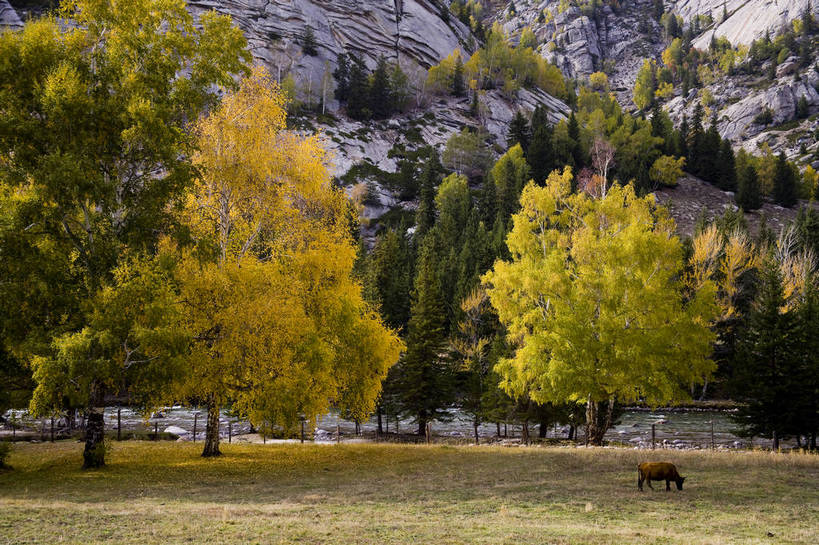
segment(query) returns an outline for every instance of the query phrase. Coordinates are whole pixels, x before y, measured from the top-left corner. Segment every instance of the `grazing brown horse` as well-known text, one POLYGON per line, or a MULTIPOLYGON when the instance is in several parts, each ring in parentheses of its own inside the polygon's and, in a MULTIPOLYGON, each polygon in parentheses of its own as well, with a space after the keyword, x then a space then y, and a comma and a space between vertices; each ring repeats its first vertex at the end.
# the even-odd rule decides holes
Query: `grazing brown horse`
POLYGON ((680 476, 674 464, 666 462, 645 462, 638 465, 638 490, 643 491, 643 481, 648 481, 648 486, 653 489, 650 481, 666 481, 666 491, 670 491, 670 482, 675 481, 678 490, 682 490, 685 478, 680 476))

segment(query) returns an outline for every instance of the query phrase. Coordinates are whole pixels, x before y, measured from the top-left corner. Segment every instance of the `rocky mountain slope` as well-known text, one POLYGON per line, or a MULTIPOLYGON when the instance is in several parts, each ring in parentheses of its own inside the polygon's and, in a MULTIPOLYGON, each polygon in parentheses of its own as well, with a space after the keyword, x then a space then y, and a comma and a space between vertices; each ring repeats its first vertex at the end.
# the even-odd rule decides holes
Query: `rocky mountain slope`
POLYGON ((0 0, 0 28, 4 27, 11 28, 18 28, 22 26, 22 21, 17 12, 7 0, 0 0))
MULTIPOLYGON (((632 91, 637 73, 644 59, 654 59, 662 66, 661 53, 668 44, 656 19, 654 0, 636 0, 621 3, 616 11, 604 3, 594 13, 587 2, 563 2, 555 0, 508 2, 495 16, 511 34, 518 35, 528 26, 538 36, 540 53, 559 66, 567 76, 583 80, 596 71, 606 72, 613 90, 624 107, 633 110, 632 91)), ((718 112, 720 134, 749 151, 756 152, 762 144, 768 144, 774 152, 785 151, 790 158, 797 159, 819 150, 816 119, 796 120, 797 103, 802 96, 806 98, 810 115, 819 112, 819 66, 798 69, 795 56, 778 65, 774 81, 767 80, 763 74, 737 74, 717 78, 703 87, 714 100, 709 106, 718 112), (772 121, 764 125, 754 121, 766 109, 771 109, 772 121), (782 125, 795 122, 796 126, 782 130, 782 125), (809 153, 800 153, 803 144, 809 153)), ((805 8, 819 14, 819 0, 666 0, 662 6, 688 22, 698 15, 710 15, 715 23, 702 29, 693 41, 694 47, 707 51, 713 36, 726 37, 734 46, 747 45, 767 32, 772 36, 801 16, 805 8)), ((685 112, 690 116, 695 104, 702 96, 701 90, 691 90, 684 98, 678 88, 676 96, 664 106, 677 124, 685 112)), ((812 51, 815 60, 819 51, 812 51)))
MULTIPOLYGON (((425 70, 449 54, 457 47, 466 48, 471 38, 471 31, 455 18, 445 21, 440 17, 441 7, 432 0, 233 0, 189 0, 193 12, 211 9, 231 15, 238 26, 244 30, 254 56, 266 63, 276 75, 291 73, 301 88, 321 89, 324 78, 336 68, 337 56, 342 53, 356 53, 372 69, 380 57, 398 62, 417 84, 425 70), (316 48, 315 55, 305 54, 303 46, 308 27, 314 33, 316 48)), ((331 109, 338 109, 334 102, 331 109)))
POLYGON ((818 0, 677 0, 672 3, 673 11, 688 21, 695 15, 711 15, 715 21, 714 26, 694 41, 694 47, 707 48, 712 35, 726 38, 734 45, 742 44, 749 45, 753 40, 761 37, 766 31, 771 32, 799 17, 805 9, 819 10, 818 0), (725 12, 729 16, 723 19, 725 12))
POLYGON ((560 68, 567 77, 583 80, 595 71, 604 71, 608 73, 612 87, 622 102, 630 101, 631 89, 643 59, 647 57, 658 57, 665 46, 660 36, 661 32, 658 24, 646 15, 652 10, 653 0, 636 0, 621 3, 622 7, 616 12, 608 5, 604 4, 595 12, 555 0, 512 2, 498 12, 496 18, 502 22, 505 29, 512 36, 519 36, 524 28, 529 27, 534 31, 539 43, 538 49, 541 54, 560 68), (646 23, 648 32, 641 32, 646 23))
MULTIPOLYGON (((427 69, 458 48, 470 53, 479 43, 468 26, 444 11, 449 2, 424 0, 188 0, 193 12, 211 9, 230 14, 246 34, 254 56, 280 78, 291 75, 300 99, 316 102, 323 93, 330 116, 300 118, 303 128, 323 131, 335 155, 333 173, 340 177, 358 165, 358 175, 346 178, 347 183, 369 182, 377 194, 377 202, 368 205, 367 216, 377 217, 398 204, 396 197, 379 185, 379 175, 397 170, 396 149, 411 151, 429 144, 442 149, 451 135, 466 127, 486 127, 495 153, 503 150, 509 123, 517 111, 531 112, 539 103, 546 106, 554 122, 569 114, 567 105, 542 91, 521 90, 514 98, 497 90, 485 92, 480 115, 475 116, 467 99, 426 96, 423 92, 427 69), (381 57, 400 64, 415 92, 410 109, 387 121, 362 123, 350 120, 332 96, 337 55, 345 52, 357 54, 371 70, 381 57), (312 33, 316 51, 306 53, 305 42, 312 33)), ((499 22, 515 41, 526 27, 531 28, 537 40, 537 51, 560 68, 567 77, 585 81, 595 71, 606 71, 613 92, 624 107, 635 109, 631 99, 637 72, 645 58, 659 60, 667 42, 657 18, 655 0, 622 0, 618 3, 577 0, 496 0, 484 2, 484 26, 499 22)), ((752 152, 763 144, 809 162, 812 153, 819 152, 819 116, 796 121, 798 99, 806 97, 810 114, 819 114, 819 66, 797 69, 793 58, 781 63, 772 82, 760 74, 736 74, 716 79, 705 86, 712 99, 709 107, 718 113, 720 134, 752 152), (772 121, 765 126, 756 121, 765 108, 771 109, 772 121)), ((694 46, 707 49, 712 36, 725 36, 734 44, 747 44, 767 31, 773 34, 807 9, 819 13, 819 0, 666 0, 662 7, 689 21, 697 15, 710 15, 715 22, 694 38, 694 46)), ((0 26, 18 27, 28 14, 40 12, 52 0, 0 0, 0 26)), ((677 88, 676 95, 664 105, 676 123, 702 99, 702 90, 693 90, 683 97, 677 88)), ((698 198, 718 203, 715 209, 729 205, 731 197, 677 189, 675 202, 684 194, 686 214, 691 215, 698 198)), ((696 187, 689 182, 679 187, 696 187)))

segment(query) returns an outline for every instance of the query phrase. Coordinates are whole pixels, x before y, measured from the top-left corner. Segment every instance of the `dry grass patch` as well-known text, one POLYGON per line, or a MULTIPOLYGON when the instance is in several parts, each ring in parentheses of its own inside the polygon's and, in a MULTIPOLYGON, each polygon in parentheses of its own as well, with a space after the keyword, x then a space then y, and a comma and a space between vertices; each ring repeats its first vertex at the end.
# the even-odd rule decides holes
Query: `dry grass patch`
POLYGON ((224 445, 225 456, 214 460, 199 458, 199 444, 125 442, 113 444, 108 468, 97 471, 81 471, 81 443, 16 445, 10 460, 16 470, 0 475, 0 543, 272 543, 371 544, 542 543, 574 544, 639 543, 703 544, 730 543, 814 543, 819 525, 819 456, 754 452, 641 451, 616 449, 461 447, 377 445, 224 445), (638 493, 636 464, 649 460, 673 461, 687 478, 684 491, 665 492, 661 486, 638 493))

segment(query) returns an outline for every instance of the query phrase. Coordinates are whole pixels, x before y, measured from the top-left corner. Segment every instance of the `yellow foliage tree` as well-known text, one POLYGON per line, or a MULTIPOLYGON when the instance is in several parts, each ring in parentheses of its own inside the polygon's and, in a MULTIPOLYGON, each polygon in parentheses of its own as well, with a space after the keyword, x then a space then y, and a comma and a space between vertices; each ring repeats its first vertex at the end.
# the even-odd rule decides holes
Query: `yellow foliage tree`
POLYGON ((587 404, 587 439, 598 445, 611 421, 611 408, 616 400, 631 402, 640 399, 655 405, 686 397, 685 386, 710 374, 715 368, 709 357, 714 336, 709 327, 716 315, 715 290, 712 282, 704 281, 695 292, 688 293, 681 279, 684 266, 682 245, 666 210, 656 205, 652 196, 638 198, 631 186, 613 185, 602 199, 571 191, 572 172, 568 169, 552 172, 543 188, 530 183, 521 195, 521 211, 513 217, 514 227, 507 239, 512 261, 498 261, 483 278, 491 301, 515 351, 513 356, 500 361, 496 369, 503 379, 500 386, 514 397, 527 396, 537 403, 579 401, 587 404), (599 409, 604 401, 608 408, 604 416, 599 409))
POLYGON ((654 162, 650 169, 649 175, 652 181, 663 186, 673 187, 677 185, 677 181, 682 176, 685 160, 683 157, 676 159, 674 157, 663 155, 654 162))
POLYGON ((592 88, 598 91, 608 92, 609 88, 609 83, 608 76, 603 72, 593 72, 589 77, 589 81, 592 88))
MULTIPOLYGON (((195 245, 193 250, 180 251, 176 274, 187 328, 192 339, 186 374, 179 387, 183 396, 203 400, 209 408, 204 456, 219 455, 219 408, 228 403, 257 425, 291 429, 301 417, 312 421, 333 403, 346 413, 363 416, 371 412, 387 369, 397 360, 402 344, 362 299, 360 285, 350 277, 356 252, 348 234, 350 207, 342 193, 333 188, 325 163, 326 153, 317 136, 302 137, 285 131, 285 99, 278 85, 259 68, 235 92, 226 96, 220 106, 197 124, 199 151, 193 159, 202 175, 186 204, 184 218, 195 245)), ((174 253, 174 248, 167 244, 165 253, 174 253)))

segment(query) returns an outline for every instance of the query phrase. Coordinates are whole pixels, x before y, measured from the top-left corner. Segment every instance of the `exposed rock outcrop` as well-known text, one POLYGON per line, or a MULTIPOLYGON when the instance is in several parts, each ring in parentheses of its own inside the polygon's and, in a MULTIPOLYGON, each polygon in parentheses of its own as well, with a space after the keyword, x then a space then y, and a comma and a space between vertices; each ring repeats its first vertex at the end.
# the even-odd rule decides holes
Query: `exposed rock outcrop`
POLYGON ((22 27, 23 23, 15 9, 11 6, 7 0, 0 0, 0 29, 4 28, 18 28, 22 27))
POLYGON ((647 57, 659 57, 664 47, 658 23, 650 15, 653 4, 652 0, 636 0, 626 3, 616 12, 607 5, 603 5, 595 12, 572 6, 566 8, 557 0, 546 0, 524 5, 520 2, 516 2, 516 14, 510 16, 508 7, 498 17, 503 20, 504 29, 512 36, 517 36, 527 26, 533 30, 539 42, 539 51, 542 56, 559 67, 567 77, 584 79, 597 70, 607 72, 613 89, 623 104, 630 103, 631 89, 643 59, 647 57))
POLYGON ((414 137, 417 142, 434 146, 442 152, 450 136, 467 127, 476 128, 480 126, 488 130, 490 141, 501 149, 505 148, 508 126, 519 109, 528 115, 539 105, 545 106, 551 121, 555 123, 568 117, 569 107, 564 103, 540 90, 520 90, 517 97, 513 102, 499 91, 489 91, 483 96, 481 120, 471 117, 469 100, 449 97, 438 98, 426 107, 382 122, 364 123, 347 120, 321 127, 327 137, 328 147, 334 152, 333 175, 341 175, 348 171, 354 164, 365 161, 386 172, 395 172, 396 163, 389 153, 395 144, 402 143, 414 148, 412 141, 406 141, 410 130, 416 131, 414 137))
MULTIPOLYGON (((812 121, 806 120, 801 122, 805 127, 796 126, 787 130, 791 138, 781 138, 783 131, 774 129, 785 123, 796 121, 798 101, 804 97, 808 106, 808 114, 819 112, 819 74, 813 66, 795 75, 784 76, 769 84, 761 77, 738 76, 721 79, 706 87, 715 100, 710 109, 716 109, 718 117, 718 126, 721 136, 732 140, 736 146, 740 146, 750 152, 756 152, 762 143, 767 143, 776 151, 785 151, 788 156, 795 157, 803 144, 810 149, 815 143, 814 130, 808 128, 812 121), (767 108, 772 113, 772 121, 766 125, 757 122, 757 118, 767 108), (803 133, 806 138, 799 138, 803 133)), ((684 113, 691 117, 699 95, 693 93, 688 101, 679 96, 666 103, 666 109, 674 120, 679 121, 684 113)))
POLYGON ((713 28, 702 34, 694 43, 694 47, 707 48, 713 35, 726 38, 734 45, 743 44, 747 45, 755 39, 761 37, 767 31, 774 31, 800 16, 807 7, 815 13, 819 8, 819 0, 678 0, 673 3, 673 10, 687 21, 696 15, 711 15, 715 22, 713 28), (724 8, 728 15, 727 19, 723 20, 724 8))
POLYGON ((302 89, 311 89, 315 95, 322 86, 322 80, 335 69, 338 54, 348 52, 358 54, 371 69, 381 56, 399 62, 412 80, 420 80, 422 70, 437 63, 458 47, 465 48, 471 41, 471 31, 455 18, 442 19, 439 3, 428 0, 189 0, 192 11, 214 10, 230 14, 236 23, 245 33, 254 56, 268 65, 274 74, 291 73, 302 89), (308 27, 315 35, 316 56, 304 54, 302 47, 308 27))

